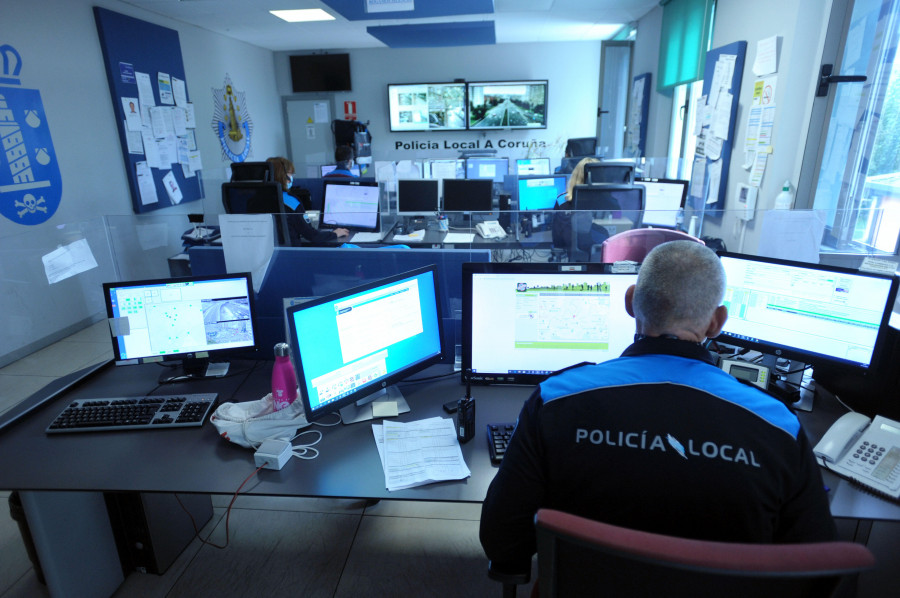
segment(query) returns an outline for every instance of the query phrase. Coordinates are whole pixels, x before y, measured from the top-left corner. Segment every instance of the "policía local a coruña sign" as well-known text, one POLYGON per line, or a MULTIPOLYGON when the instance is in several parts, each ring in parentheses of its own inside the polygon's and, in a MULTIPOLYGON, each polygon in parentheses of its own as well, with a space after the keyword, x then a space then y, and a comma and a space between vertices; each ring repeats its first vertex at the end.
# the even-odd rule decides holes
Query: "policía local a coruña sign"
POLYGON ((22 88, 19 78, 22 62, 19 54, 11 45, 0 45, 0 55, 3 69, 0 75, 0 213, 11 221, 25 225, 36 225, 44 222, 52 216, 59 206, 62 189, 61 176, 39 90, 22 88))

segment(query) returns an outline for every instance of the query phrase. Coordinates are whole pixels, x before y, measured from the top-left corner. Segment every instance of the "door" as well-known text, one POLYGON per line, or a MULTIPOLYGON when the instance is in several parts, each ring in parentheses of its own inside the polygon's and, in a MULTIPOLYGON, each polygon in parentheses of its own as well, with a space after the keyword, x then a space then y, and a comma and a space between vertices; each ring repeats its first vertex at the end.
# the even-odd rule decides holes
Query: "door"
POLYGON ((601 66, 599 95, 600 103, 597 126, 598 154, 607 158, 621 158, 624 154, 624 142, 629 93, 631 85, 631 62, 633 42, 627 41, 603 41, 601 48, 601 66))
POLYGON ((332 99, 286 99, 284 103, 285 119, 288 129, 289 156, 295 166, 297 178, 313 178, 321 176, 320 165, 334 163, 334 144, 331 123, 333 118, 332 99))

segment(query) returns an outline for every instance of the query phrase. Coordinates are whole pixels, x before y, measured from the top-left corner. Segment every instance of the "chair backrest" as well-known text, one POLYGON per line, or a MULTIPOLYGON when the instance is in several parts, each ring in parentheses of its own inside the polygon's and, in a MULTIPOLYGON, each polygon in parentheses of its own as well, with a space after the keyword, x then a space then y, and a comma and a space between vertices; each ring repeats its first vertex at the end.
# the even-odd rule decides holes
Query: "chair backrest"
POLYGON ((584 166, 585 176, 585 180, 590 184, 632 184, 634 180, 635 165, 631 164, 627 164, 596 162, 594 163, 589 163, 584 166))
POLYGON ((852 581, 859 572, 874 568, 875 558, 865 546, 849 542, 832 542, 797 544, 743 544, 685 539, 623 528, 548 509, 540 509, 536 517, 539 597, 546 598, 561 596, 587 596, 591 595, 641 597, 749 596, 770 598, 816 596, 830 596, 842 581, 852 581))
POLYGON ((276 233, 276 242, 281 245, 289 243, 290 235, 287 217, 284 213, 285 209, 281 184, 277 182, 230 182, 222 184, 222 202, 226 214, 272 214, 276 233))
POLYGON ((678 240, 688 240, 703 244, 700 239, 679 231, 665 229, 640 228, 624 231, 612 236, 602 243, 601 250, 601 260, 605 263, 611 263, 624 260, 642 262, 646 255, 656 246, 662 243, 678 240))

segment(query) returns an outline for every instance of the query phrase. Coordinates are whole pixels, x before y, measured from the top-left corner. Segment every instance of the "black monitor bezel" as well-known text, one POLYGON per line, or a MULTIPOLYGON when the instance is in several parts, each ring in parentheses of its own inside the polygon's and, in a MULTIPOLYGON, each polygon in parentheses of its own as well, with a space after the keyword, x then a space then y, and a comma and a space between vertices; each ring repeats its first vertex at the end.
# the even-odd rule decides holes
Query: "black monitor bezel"
MULTIPOLYGON (((442 211, 447 212, 479 213, 486 212, 491 212, 493 208, 493 188, 494 182, 490 179, 443 179, 441 187, 443 195, 441 199, 442 211), (472 207, 464 207, 458 210, 456 206, 448 207, 446 200, 447 194, 446 192, 448 181, 451 187, 458 186, 460 187, 469 186, 473 189, 479 186, 484 186, 487 190, 488 199, 483 206, 480 205, 473 209, 472 207)), ((477 190, 483 192, 482 188, 477 190)))
POLYGON ((117 337, 111 330, 110 337, 112 343, 114 360, 117 366, 145 363, 158 363, 177 360, 212 359, 239 354, 249 354, 259 351, 260 335, 255 308, 255 294, 250 272, 209 275, 110 282, 102 284, 105 307, 108 319, 113 320, 114 316, 110 291, 114 289, 155 285, 178 284, 182 283, 240 279, 246 281, 251 324, 253 335, 253 346, 236 347, 206 351, 177 353, 167 354, 163 356, 155 355, 140 357, 122 357, 117 337))
POLYGON ((896 275, 892 276, 845 267, 796 261, 723 251, 716 254, 721 258, 725 257, 761 263, 765 263, 874 278, 892 280, 879 330, 873 349, 872 358, 868 366, 835 357, 756 339, 744 339, 730 333, 723 331, 714 339, 719 342, 758 351, 765 354, 788 358, 815 367, 836 367, 856 372, 869 372, 880 367, 882 356, 886 354, 888 331, 888 323, 897 295, 900 280, 896 275))
POLYGON ((401 83, 389 83, 386 87, 387 90, 388 124, 390 132, 395 133, 417 133, 438 131, 442 132, 453 131, 464 131, 468 129, 468 90, 467 83, 463 81, 447 81, 443 82, 423 82, 401 83), (460 86, 463 90, 463 98, 464 126, 460 127, 436 127, 432 128, 428 120, 426 128, 411 129, 395 128, 391 118, 391 88, 396 87, 405 87, 424 86, 460 86))
POLYGON ((323 187, 322 206, 320 213, 320 229, 346 228, 351 231, 360 232, 376 232, 380 231, 381 225, 381 212, 380 197, 377 204, 375 224, 371 227, 366 227, 355 224, 352 225, 340 223, 325 223, 326 206, 328 195, 328 187, 332 185, 373 187, 378 188, 378 182, 336 177, 331 178, 323 178, 324 183, 323 187))
POLYGON ((436 179, 397 179, 397 210, 398 214, 437 214, 440 210, 440 181, 436 179), (434 204, 427 207, 419 207, 412 209, 407 205, 403 205, 405 195, 402 188, 411 186, 425 186, 429 187, 429 194, 433 193, 434 204))
MULTIPOLYGON (((472 327, 473 323, 472 282, 474 274, 544 274, 542 273, 569 275, 635 275, 629 272, 616 273, 611 271, 610 265, 596 262, 571 262, 563 263, 537 262, 467 262, 462 265, 462 315, 461 326, 462 372, 472 371, 472 327)), ((536 385, 553 374, 512 374, 504 372, 480 373, 474 372, 470 375, 472 384, 487 385, 536 385)), ((463 374, 462 381, 466 382, 463 374)))
POLYGON ((436 265, 432 264, 376 280, 304 302, 287 308, 285 312, 290 336, 288 340, 290 345, 299 388, 298 398, 302 401, 307 420, 311 422, 367 397, 374 392, 400 382, 413 374, 443 361, 444 335, 442 317, 440 289, 436 265), (344 397, 316 410, 312 409, 304 380, 303 361, 299 346, 294 313, 327 303, 332 302, 406 279, 419 276, 427 272, 431 273, 433 283, 439 345, 438 353, 408 367, 359 388, 344 397))

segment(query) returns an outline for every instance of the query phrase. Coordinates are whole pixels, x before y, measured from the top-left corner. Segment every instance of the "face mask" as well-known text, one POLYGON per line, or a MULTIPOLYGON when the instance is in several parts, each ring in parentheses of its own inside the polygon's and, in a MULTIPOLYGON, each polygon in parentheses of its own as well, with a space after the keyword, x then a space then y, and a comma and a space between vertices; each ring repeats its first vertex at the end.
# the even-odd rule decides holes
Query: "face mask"
POLYGON ((293 175, 287 175, 288 187, 289 188, 292 186, 294 178, 293 175))

